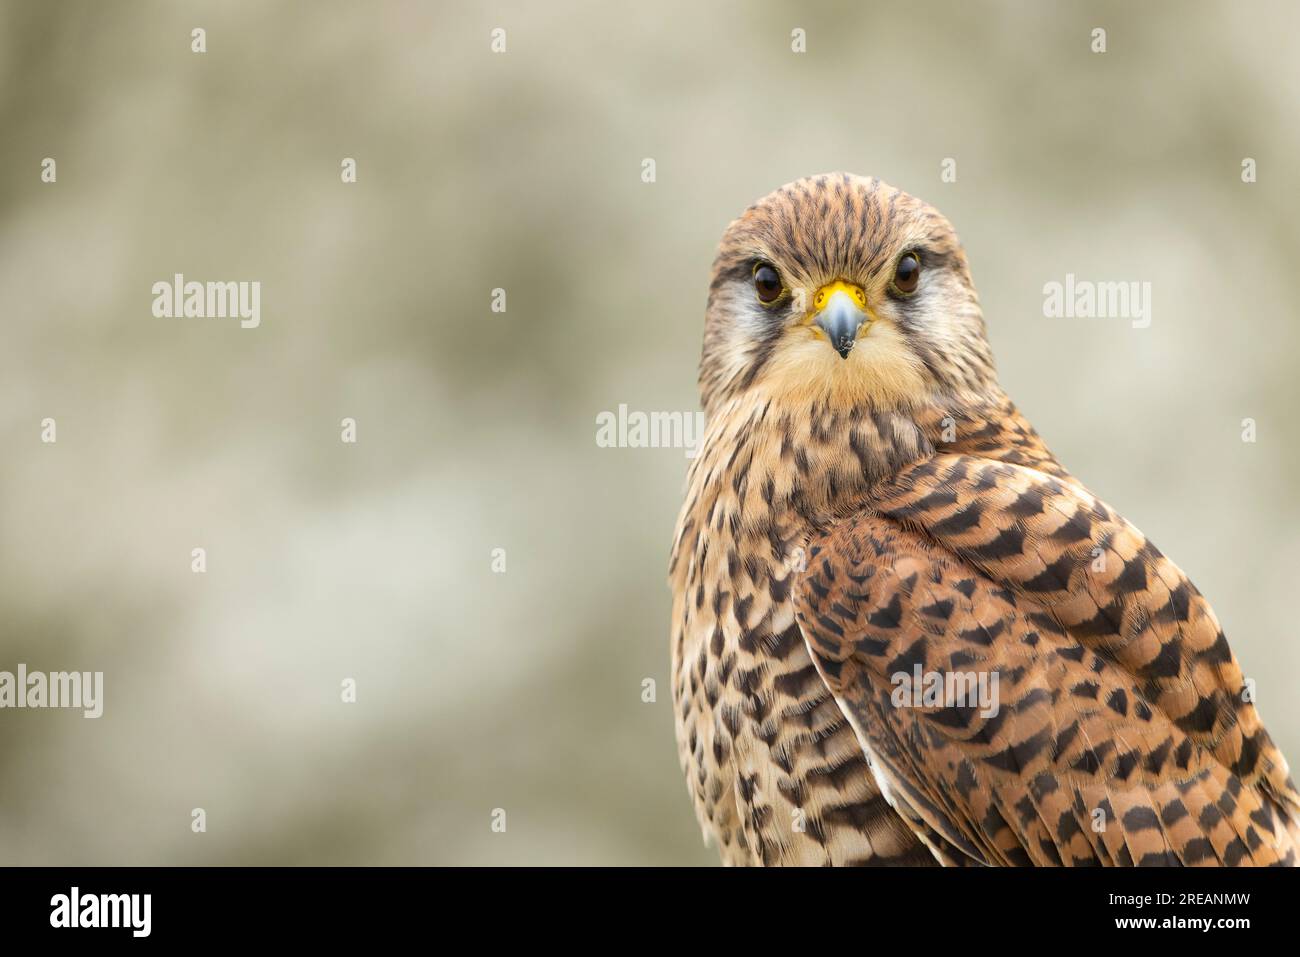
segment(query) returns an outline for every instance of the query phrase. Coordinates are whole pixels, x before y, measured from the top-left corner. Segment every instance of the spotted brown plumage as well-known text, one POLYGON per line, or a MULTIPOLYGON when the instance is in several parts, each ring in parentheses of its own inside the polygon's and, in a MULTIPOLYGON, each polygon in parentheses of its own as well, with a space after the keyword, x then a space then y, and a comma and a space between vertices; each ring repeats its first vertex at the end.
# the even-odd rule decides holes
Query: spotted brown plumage
POLYGON ((949 223, 931 206, 877 181, 840 174, 795 182, 751 206, 726 232, 713 268, 701 369, 701 393, 710 423, 689 477, 671 560, 673 693, 680 756, 701 825, 728 864, 1294 864, 1300 839, 1300 803, 1283 758, 1264 730, 1213 610, 1176 565, 1062 467, 999 387, 964 253, 949 223), (948 700, 899 702, 897 675, 998 676, 996 710, 948 700))

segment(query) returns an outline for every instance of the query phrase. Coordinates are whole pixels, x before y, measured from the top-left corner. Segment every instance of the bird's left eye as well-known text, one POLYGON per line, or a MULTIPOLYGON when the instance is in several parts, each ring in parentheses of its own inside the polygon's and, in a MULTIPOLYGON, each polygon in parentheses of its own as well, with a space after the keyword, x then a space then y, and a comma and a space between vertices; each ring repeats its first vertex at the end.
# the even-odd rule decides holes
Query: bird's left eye
POLYGON ((918 286, 921 269, 920 260, 916 253, 908 252, 901 257, 896 267, 896 272, 893 282, 896 291, 904 295, 908 295, 914 292, 918 286))
POLYGON ((753 278, 754 286, 758 299, 765 304, 769 304, 777 300, 783 291, 783 283, 777 270, 770 263, 760 263, 754 269, 753 278))

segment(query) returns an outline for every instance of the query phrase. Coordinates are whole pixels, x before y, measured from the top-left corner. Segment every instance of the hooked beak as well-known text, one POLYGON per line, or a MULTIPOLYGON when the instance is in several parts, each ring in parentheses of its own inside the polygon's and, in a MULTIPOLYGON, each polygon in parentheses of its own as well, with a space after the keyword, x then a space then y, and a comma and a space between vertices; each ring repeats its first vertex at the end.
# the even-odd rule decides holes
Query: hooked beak
POLYGON ((822 330, 841 357, 846 360, 855 343, 860 329, 871 321, 866 310, 866 299, 864 291, 860 287, 840 281, 819 289, 814 298, 813 322, 822 330))

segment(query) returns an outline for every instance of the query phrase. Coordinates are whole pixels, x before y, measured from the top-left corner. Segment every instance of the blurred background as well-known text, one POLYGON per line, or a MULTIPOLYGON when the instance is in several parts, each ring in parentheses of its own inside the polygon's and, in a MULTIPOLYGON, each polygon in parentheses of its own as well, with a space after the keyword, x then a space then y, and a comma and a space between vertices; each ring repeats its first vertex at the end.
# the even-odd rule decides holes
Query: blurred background
POLYGON ((1285 3, 658 3, 2 2, 0 21, 0 669, 104 671, 105 715, 94 721, 68 711, 0 711, 0 864, 710 864, 678 769, 669 700, 667 555, 688 461, 681 450, 598 448, 594 436, 601 411, 694 411, 702 316, 714 246, 728 222, 759 195, 802 175, 841 169, 880 177, 938 205, 964 237, 1005 386, 1069 467, 1177 560, 1214 603, 1278 743, 1300 762, 1300 704, 1293 592, 1300 555, 1297 263, 1300 13, 1285 3), (260 280, 262 324, 153 318, 151 285, 180 271, 190 280, 260 280), (1043 285, 1066 277, 1152 282, 1153 324, 1043 318, 1043 285), (357 444, 340 442, 342 418, 357 420, 357 444), (1258 183, 1241 182, 1244 157, 1258 161, 1258 183), (340 182, 343 158, 357 160, 357 183, 340 182), (57 444, 40 442, 44 418, 57 420, 57 444), (194 547, 207 549, 207 573, 190 571, 194 547), (507 290, 507 313, 490 311, 492 289, 507 290), (1093 28, 1107 30, 1107 53, 1091 52, 1093 28), (41 182, 43 158, 57 160, 57 183, 41 182), (207 833, 191 832, 191 809, 205 809, 207 833), (208 52, 191 53, 191 30, 202 27, 208 52), (1242 419, 1257 421, 1258 442, 1242 442, 1242 419), (506 30, 506 53, 490 51, 492 29, 506 30), (791 52, 793 29, 806 30, 807 53, 791 52), (940 180, 944 159, 956 159, 957 182, 940 180), (656 160, 656 182, 641 181, 643 158, 656 160))

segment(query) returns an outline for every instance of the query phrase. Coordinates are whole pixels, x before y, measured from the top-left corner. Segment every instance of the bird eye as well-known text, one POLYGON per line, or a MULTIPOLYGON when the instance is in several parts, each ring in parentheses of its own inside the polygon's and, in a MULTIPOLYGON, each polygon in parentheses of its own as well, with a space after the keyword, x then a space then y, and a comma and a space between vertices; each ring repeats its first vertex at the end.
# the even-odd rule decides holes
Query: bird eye
POLYGON ((753 274, 754 287, 758 298, 762 303, 769 304, 777 300, 783 292, 783 285, 778 271, 770 263, 758 263, 755 268, 753 274))
POLYGON ((903 255, 898 262, 893 283, 896 291, 904 295, 908 295, 914 292, 918 286, 921 269, 919 257, 914 253, 910 252, 903 255))

